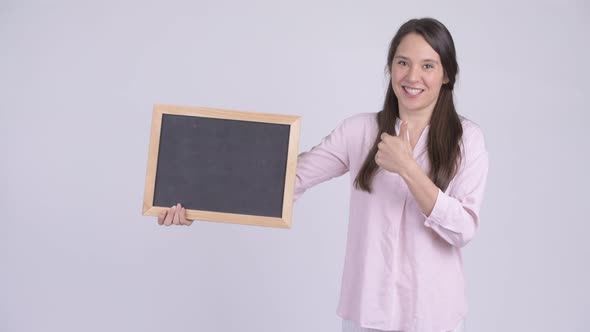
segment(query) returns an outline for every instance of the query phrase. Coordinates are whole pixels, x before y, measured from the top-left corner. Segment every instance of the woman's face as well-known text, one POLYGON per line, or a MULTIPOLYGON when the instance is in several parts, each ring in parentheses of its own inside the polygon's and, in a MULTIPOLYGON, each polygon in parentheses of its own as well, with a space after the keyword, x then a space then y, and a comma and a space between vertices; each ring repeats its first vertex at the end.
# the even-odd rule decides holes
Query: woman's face
POLYGON ((433 110, 440 92, 441 87, 446 81, 443 68, 438 54, 426 41, 422 36, 416 33, 410 33, 402 39, 395 53, 391 67, 392 87, 398 100, 400 112, 419 112, 429 116, 433 110))

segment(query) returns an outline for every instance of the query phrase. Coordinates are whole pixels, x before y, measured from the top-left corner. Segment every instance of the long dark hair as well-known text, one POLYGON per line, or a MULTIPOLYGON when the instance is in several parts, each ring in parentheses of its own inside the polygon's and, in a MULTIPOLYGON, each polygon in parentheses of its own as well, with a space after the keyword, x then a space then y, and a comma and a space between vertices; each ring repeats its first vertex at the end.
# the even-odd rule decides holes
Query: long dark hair
MULTIPOLYGON (((453 89, 459 69, 457 64, 454 43, 451 35, 445 26, 437 20, 431 18, 411 19, 402 25, 392 40, 390 46, 387 59, 387 67, 390 74, 394 55, 403 37, 410 33, 417 33, 421 35, 440 57, 447 82, 442 85, 441 89, 430 120, 430 129, 428 133, 427 151, 430 162, 429 176, 438 188, 444 191, 455 174, 460 160, 460 147, 463 130, 459 116, 456 111, 453 100, 453 89)), ((377 113, 377 119, 379 132, 373 146, 370 151, 354 182, 355 187, 370 193, 372 180, 378 167, 375 161, 381 134, 385 132, 391 135, 396 135, 395 128, 395 123, 399 115, 398 100, 393 90, 390 78, 382 111, 377 113)))

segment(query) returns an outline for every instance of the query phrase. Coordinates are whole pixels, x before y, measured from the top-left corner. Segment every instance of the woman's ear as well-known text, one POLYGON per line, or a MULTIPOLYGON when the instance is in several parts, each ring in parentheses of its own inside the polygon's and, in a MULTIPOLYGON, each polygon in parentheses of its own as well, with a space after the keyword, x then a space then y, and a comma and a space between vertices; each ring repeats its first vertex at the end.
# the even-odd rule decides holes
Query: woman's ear
POLYGON ((447 75, 445 72, 443 79, 443 84, 445 84, 449 83, 449 80, 447 75))

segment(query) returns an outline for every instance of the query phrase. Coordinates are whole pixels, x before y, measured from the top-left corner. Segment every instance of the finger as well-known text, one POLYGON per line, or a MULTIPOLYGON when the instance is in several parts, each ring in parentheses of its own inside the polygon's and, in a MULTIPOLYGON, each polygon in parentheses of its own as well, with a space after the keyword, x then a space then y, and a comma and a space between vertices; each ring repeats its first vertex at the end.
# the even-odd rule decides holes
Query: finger
POLYGON ((180 217, 180 221, 181 225, 185 225, 189 226, 191 225, 193 221, 191 220, 187 220, 185 216, 186 212, 185 208, 183 207, 181 210, 180 217))
POLYGON ((163 225, 165 217, 166 217, 167 213, 167 209, 163 210, 158 216, 158 218, 157 220, 159 225, 163 225))
POLYGON ((173 224, 176 225, 180 225, 180 219, 181 207, 179 203, 175 206, 175 213, 173 219, 173 224))
POLYGON ((380 137, 382 141, 386 139, 386 138, 390 136, 388 133, 384 132, 383 132, 380 137))
POLYGON ((402 138, 405 141, 409 143, 410 141, 408 126, 408 124, 406 121, 402 121, 401 125, 400 126, 400 131, 398 136, 402 138))
POLYGON ((187 224, 186 222, 185 213, 185 209, 186 208, 182 207, 180 213, 180 223, 181 225, 185 225, 187 224))
POLYGON ((374 159, 375 159, 376 164, 379 166, 381 166, 381 156, 380 152, 376 152, 378 153, 376 154, 374 159))
POLYGON ((164 221, 164 225, 169 226, 172 224, 175 207, 176 206, 174 206, 169 209, 166 217, 164 221))

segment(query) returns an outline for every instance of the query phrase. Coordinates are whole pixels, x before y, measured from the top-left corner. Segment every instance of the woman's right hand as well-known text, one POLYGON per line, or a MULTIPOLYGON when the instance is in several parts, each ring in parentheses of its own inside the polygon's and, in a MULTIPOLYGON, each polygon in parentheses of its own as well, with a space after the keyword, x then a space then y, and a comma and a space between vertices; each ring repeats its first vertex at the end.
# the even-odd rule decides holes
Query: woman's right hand
POLYGON ((193 220, 187 220, 185 217, 185 208, 178 204, 161 212, 158 217, 158 224, 167 226, 174 225, 183 225, 190 226, 193 222, 193 220))

